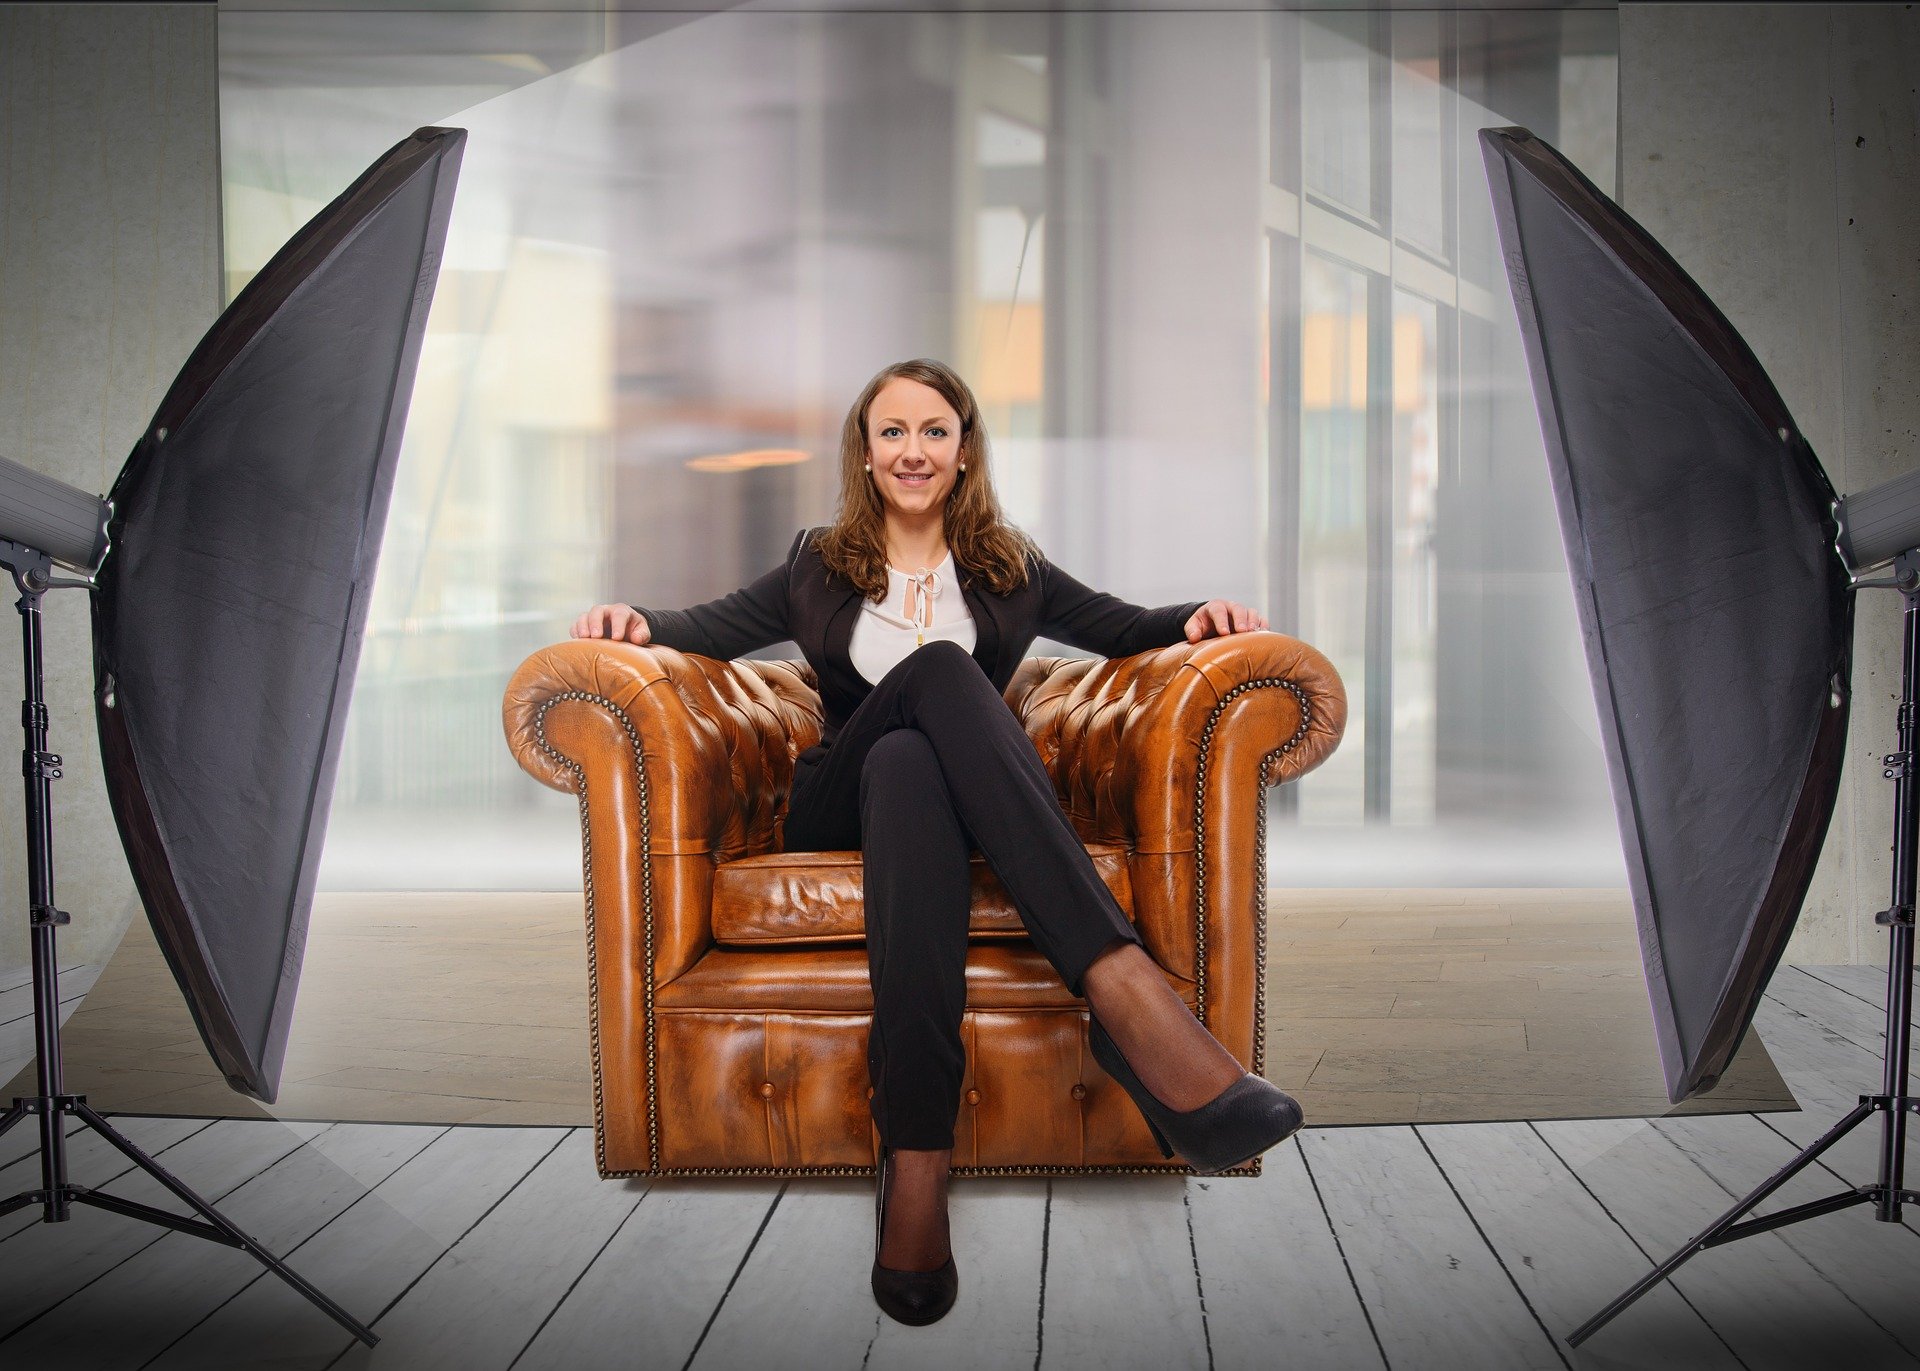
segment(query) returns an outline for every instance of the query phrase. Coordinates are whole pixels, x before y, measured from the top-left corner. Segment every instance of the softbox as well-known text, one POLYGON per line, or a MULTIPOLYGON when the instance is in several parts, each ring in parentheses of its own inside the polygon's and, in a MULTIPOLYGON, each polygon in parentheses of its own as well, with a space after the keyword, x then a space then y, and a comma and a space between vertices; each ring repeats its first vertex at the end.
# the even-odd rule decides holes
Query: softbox
POLYGON ((1835 550, 1834 488, 1740 334, 1656 241, 1554 149, 1519 127, 1480 132, 1501 243, 1530 368, 1598 712, 1667 1089, 1674 1103, 1713 1087, 1744 1036, 1801 908, 1834 804, 1848 719, 1852 603, 1846 571, 1835 550))
POLYGON ((334 777, 403 427, 451 208, 465 130, 425 127, 395 146, 298 232, 241 291, 193 351, 111 489, 110 550, 93 599, 97 715, 109 796, 145 911, 209 1051, 236 1090, 270 1103, 277 1091, 334 777))

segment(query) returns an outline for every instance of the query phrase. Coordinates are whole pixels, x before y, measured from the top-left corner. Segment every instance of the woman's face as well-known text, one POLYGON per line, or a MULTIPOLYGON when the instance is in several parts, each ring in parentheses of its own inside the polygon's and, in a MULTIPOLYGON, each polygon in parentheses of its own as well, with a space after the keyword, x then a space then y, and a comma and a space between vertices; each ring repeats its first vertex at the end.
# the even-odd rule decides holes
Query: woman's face
POLYGON ((866 428, 871 478, 887 510, 906 516, 920 516, 942 507, 960 476, 958 470, 961 436, 959 417, 936 389, 904 377, 894 377, 876 394, 867 411, 866 428))

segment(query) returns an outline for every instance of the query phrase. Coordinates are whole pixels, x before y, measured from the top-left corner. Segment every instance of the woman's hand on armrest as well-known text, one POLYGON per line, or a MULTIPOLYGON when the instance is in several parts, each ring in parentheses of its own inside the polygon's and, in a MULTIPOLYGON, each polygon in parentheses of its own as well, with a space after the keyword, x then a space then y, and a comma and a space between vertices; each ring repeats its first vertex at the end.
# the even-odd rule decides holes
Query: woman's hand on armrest
POLYGON ((575 638, 610 638, 627 641, 637 645, 644 645, 650 641, 650 629, 645 616, 633 607, 625 604, 605 604, 594 606, 576 619, 572 625, 571 636, 575 638))
POLYGON ((1237 633, 1266 630, 1269 624, 1266 618, 1254 609, 1230 600, 1216 599, 1207 602, 1189 618, 1185 626, 1186 639, 1190 642, 1199 642, 1211 637, 1225 637, 1237 633))

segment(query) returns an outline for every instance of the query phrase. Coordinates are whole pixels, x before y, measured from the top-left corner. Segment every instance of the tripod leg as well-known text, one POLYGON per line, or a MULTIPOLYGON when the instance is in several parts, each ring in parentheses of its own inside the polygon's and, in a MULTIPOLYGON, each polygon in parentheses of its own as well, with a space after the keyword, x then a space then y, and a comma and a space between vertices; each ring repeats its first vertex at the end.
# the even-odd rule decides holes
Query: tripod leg
MULTIPOLYGON (((1570 1347, 1576 1347, 1699 1251, 1716 1244, 1737 1221, 1873 1112, 1872 1105, 1863 1103, 1755 1190, 1741 1200, 1706 1229, 1570 1335, 1567 1340, 1570 1347)), ((1854 1203, 1865 1197, 1849 1196, 1846 1203, 1854 1203)))
MULTIPOLYGON (((0 1217, 33 1203, 39 1202, 39 1192, 25 1192, 0 1202, 0 1217)), ((17 1102, 4 1116, 0 1116, 0 1134, 3 1134, 10 1128, 27 1116, 29 1112, 23 1103, 17 1102)))
POLYGON ((75 1099, 71 1107, 86 1123, 177 1197, 204 1217, 225 1239, 228 1244, 244 1249, 369 1347, 378 1343, 378 1337, 325 1295, 229 1221, 212 1206, 114 1129, 109 1122, 81 1100, 75 1099))

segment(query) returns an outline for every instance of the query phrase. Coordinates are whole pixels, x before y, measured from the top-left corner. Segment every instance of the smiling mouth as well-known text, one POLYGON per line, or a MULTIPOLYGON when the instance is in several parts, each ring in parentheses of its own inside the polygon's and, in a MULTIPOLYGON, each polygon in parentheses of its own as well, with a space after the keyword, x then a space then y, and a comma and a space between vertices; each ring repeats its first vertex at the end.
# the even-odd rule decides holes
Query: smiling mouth
POLYGON ((904 474, 897 474, 896 478, 906 484, 919 486, 926 484, 931 478, 931 473, 925 473, 917 475, 904 474))

